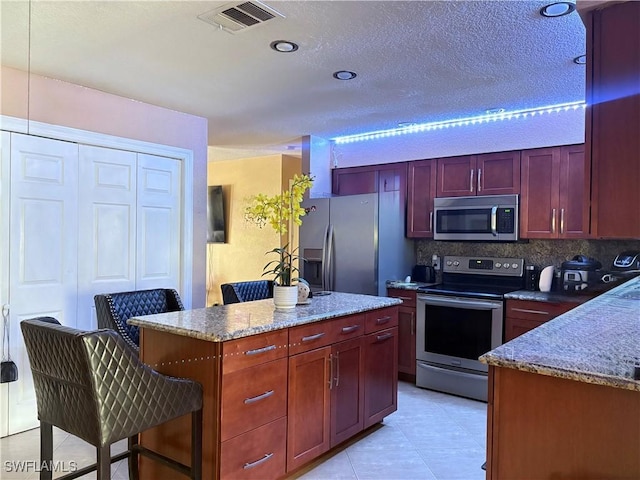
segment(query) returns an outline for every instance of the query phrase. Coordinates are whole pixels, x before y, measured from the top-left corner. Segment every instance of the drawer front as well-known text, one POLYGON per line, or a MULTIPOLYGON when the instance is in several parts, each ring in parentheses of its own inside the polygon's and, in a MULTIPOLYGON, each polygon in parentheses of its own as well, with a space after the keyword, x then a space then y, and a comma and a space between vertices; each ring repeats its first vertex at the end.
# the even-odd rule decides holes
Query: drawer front
POLYGON ((365 314, 357 314, 338 318, 290 328, 289 333, 289 349, 290 355, 294 355, 352 338, 365 334, 365 314))
POLYGON ((254 335, 235 340, 224 342, 222 347, 223 363, 223 374, 225 374, 280 358, 284 358, 288 356, 288 333, 287 329, 277 330, 277 331, 254 335))
POLYGON ((221 454, 220 475, 222 480, 267 479, 281 478, 285 475, 286 447, 286 417, 282 417, 268 424, 226 441, 221 444, 221 454))
POLYGON ((285 357, 274 361, 224 375, 222 381, 222 407, 221 436, 222 442, 286 415, 287 407, 287 370, 288 361, 285 357))
POLYGON ((387 296, 401 299, 404 303, 400 306, 407 307, 416 307, 416 291, 412 290, 397 289, 389 288, 387 291, 387 296))
POLYGON ((544 322, 554 318, 574 308, 577 304, 567 303, 558 303, 520 300, 507 300, 506 304, 507 306, 506 316, 509 317, 544 322))
POLYGON ((394 327, 398 325, 398 307, 390 307, 374 310, 366 313, 365 328, 365 334, 367 334, 381 330, 394 327))

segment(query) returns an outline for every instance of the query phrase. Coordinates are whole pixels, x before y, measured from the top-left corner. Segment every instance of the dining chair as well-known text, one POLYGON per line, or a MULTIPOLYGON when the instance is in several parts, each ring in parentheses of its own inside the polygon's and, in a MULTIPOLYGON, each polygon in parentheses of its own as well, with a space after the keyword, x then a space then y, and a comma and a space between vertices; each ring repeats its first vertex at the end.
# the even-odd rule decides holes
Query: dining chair
MULTIPOLYGON (((128 457, 130 479, 138 479, 138 460, 140 455, 147 456, 193 479, 200 479, 202 471, 202 386, 193 380, 170 377, 159 373, 142 362, 119 334, 112 330, 83 331, 61 325, 55 318, 41 317, 21 321, 21 327, 34 381, 40 430, 40 465, 54 466, 52 426, 56 426, 96 447, 97 463, 60 477, 69 480, 97 470, 97 480, 110 479, 110 464, 128 457), (138 433, 186 414, 191 414, 191 459, 190 467, 138 444, 138 433), (110 447, 113 443, 128 438, 128 450, 111 458, 110 447)), ((51 480, 53 468, 41 468, 40 480, 51 480)))
POLYGON ((221 284, 221 288, 223 299, 223 304, 228 304, 251 301, 264 299, 273 297, 273 280, 257 280, 255 281, 247 281, 221 284))

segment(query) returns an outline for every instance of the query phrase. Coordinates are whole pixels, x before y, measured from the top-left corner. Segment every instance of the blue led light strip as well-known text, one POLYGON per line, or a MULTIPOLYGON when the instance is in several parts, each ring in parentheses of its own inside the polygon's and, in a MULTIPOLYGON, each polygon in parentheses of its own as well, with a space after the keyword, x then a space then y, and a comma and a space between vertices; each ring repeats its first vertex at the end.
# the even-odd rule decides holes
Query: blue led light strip
POLYGON ((414 133, 418 133, 448 128, 480 124, 484 123, 530 117, 540 115, 587 108, 585 101, 578 101, 529 109, 515 110, 458 119, 427 123, 417 124, 409 126, 345 136, 337 137, 332 139, 337 144, 343 144, 384 138, 414 133))

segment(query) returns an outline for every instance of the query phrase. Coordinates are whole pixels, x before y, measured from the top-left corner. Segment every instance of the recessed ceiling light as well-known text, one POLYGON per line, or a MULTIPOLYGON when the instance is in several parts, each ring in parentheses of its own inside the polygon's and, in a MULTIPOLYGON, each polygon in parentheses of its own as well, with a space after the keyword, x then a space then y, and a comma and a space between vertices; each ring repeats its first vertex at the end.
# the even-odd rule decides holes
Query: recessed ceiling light
POLYGON ((575 57, 573 60, 573 62, 579 65, 583 65, 586 64, 587 60, 586 55, 582 55, 575 57))
POLYGON ((272 49, 278 52, 285 53, 295 52, 299 48, 297 44, 290 41, 282 40, 273 41, 270 45, 272 49))
POLYGON ((540 11, 540 15, 547 17, 558 17, 566 15, 572 13, 576 8, 574 3, 566 1, 561 1, 544 6, 540 11))
POLYGON ((341 71, 337 71, 333 73, 333 77, 340 80, 350 80, 356 77, 357 75, 355 72, 343 70, 341 71))

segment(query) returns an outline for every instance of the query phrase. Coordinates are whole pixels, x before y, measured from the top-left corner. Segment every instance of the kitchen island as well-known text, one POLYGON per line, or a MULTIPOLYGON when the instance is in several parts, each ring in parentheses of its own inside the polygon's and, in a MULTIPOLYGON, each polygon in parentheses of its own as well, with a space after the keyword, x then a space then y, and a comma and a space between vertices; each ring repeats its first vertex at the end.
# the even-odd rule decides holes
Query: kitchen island
MULTIPOLYGON (((329 450, 378 422, 397 409, 397 351, 398 299, 333 292, 329 295, 313 297, 308 305, 300 305, 290 311, 276 311, 272 299, 133 318, 128 322, 140 328, 140 356, 145 363, 162 373, 197 380, 203 385, 203 479, 283 478, 329 450)), ((141 443, 188 465, 190 448, 190 421, 186 416, 142 433, 141 443)), ((170 478, 174 473, 156 462, 148 462, 143 458, 139 464, 142 479, 170 478)))
POLYGON ((480 360, 489 365, 489 383, 487 449, 487 476, 488 480, 522 478, 580 478, 587 479, 640 478, 640 278, 635 278, 506 343, 482 356, 480 360))

